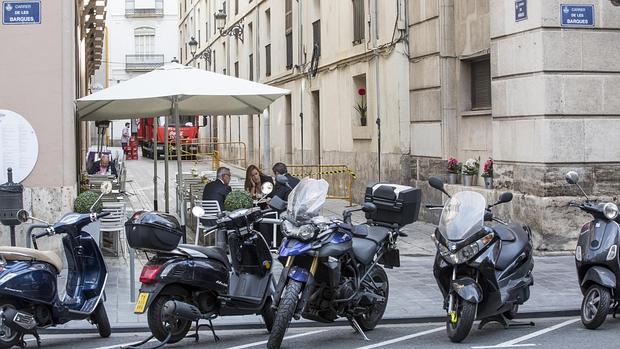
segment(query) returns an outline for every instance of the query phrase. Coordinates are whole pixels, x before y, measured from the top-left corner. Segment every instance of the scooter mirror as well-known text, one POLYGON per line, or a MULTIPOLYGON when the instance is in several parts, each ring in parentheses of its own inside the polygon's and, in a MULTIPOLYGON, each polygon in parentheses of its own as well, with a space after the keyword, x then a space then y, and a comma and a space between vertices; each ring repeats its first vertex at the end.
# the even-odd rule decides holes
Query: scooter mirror
POLYGON ((276 182, 284 185, 288 186, 288 180, 285 175, 277 175, 276 178, 276 182))
POLYGON ((261 185, 261 191, 263 195, 267 195, 271 193, 273 190, 273 184, 270 182, 266 182, 261 185))
POLYGON ((112 189, 112 183, 109 181, 105 181, 101 183, 100 190, 103 195, 111 193, 112 189))
POLYGON ((568 183, 573 185, 578 183, 579 179, 579 175, 574 171, 570 171, 566 173, 565 178, 568 183))
POLYGON ((17 220, 23 223, 26 223, 30 218, 28 211, 21 209, 23 210, 19 210, 16 215, 17 220))
POLYGON ((442 180, 440 178, 436 177, 431 177, 428 182, 429 182, 429 185, 434 188, 443 192, 444 190, 444 184, 442 180))
POLYGON ((205 212, 203 208, 199 206, 194 206, 191 211, 193 216, 199 218, 203 216, 204 216, 205 212))
POLYGON ((365 202, 362 206, 362 211, 366 213, 375 213, 377 210, 377 208, 375 204, 369 202, 365 202))
POLYGON ((497 204, 500 204, 510 202, 513 198, 513 194, 510 192, 503 192, 500 196, 498 200, 497 204))

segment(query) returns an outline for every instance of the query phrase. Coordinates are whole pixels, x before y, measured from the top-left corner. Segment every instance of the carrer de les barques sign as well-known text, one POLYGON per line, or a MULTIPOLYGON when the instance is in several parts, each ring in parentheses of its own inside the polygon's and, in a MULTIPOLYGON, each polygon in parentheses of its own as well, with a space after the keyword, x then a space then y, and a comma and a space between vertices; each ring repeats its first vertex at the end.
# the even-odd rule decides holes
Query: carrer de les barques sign
POLYGON ((582 27, 594 27, 595 23, 594 12, 594 5, 590 4, 583 5, 567 4, 561 4, 560 6, 561 26, 582 27))
POLYGON ((3 25, 8 25, 41 24, 41 19, 40 12, 41 7, 40 1, 2 1, 3 15, 3 25))
POLYGON ((31 125, 24 117, 13 111, 0 109, 0 184, 7 182, 7 168, 11 167, 13 171, 13 182, 18 183, 22 182, 32 171, 37 161, 38 155, 38 140, 34 130, 31 125))

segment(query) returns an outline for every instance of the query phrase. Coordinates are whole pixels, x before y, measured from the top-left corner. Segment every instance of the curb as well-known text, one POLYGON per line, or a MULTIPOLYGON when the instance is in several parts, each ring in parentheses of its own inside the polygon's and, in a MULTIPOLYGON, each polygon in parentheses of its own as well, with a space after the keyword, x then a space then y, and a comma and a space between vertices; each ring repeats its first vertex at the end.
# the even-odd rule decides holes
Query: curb
MULTIPOLYGON (((386 325, 395 324, 440 323, 445 321, 446 316, 429 316, 425 317, 403 317, 385 318, 381 320, 380 324, 386 325)), ((516 319, 531 319, 542 318, 565 317, 579 316, 582 312, 578 309, 573 310, 546 311, 536 312, 527 312, 517 314, 516 319)), ((75 334, 98 333, 96 327, 77 327, 75 328, 69 328, 55 329, 51 328, 40 330, 38 334, 75 334)), ((349 326, 348 320, 338 320, 329 324, 310 321, 292 322, 289 327, 298 328, 311 328, 341 326, 349 326)), ((255 322, 257 323, 215 325, 215 330, 236 330, 259 329, 264 327, 263 323, 255 322)), ((112 333, 139 333, 150 332, 148 326, 116 326, 112 325, 112 333)))

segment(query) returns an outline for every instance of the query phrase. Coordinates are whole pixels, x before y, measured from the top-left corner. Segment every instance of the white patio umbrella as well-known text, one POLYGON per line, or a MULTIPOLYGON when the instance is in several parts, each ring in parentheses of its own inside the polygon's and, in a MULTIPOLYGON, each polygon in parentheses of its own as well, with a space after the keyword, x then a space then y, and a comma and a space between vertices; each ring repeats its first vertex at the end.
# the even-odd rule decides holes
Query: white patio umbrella
MULTIPOLYGON (((179 122, 179 115, 240 115, 261 113, 273 102, 280 97, 290 93, 290 91, 271 86, 174 63, 170 63, 160 68, 82 98, 76 101, 78 118, 82 121, 110 120, 131 118, 154 117, 162 115, 170 115, 174 117, 176 129, 176 153, 180 155, 179 122)), ((177 190, 177 203, 182 185, 182 164, 181 157, 177 156, 178 177, 177 190)), ((179 212, 182 224, 184 224, 184 214, 179 212)), ((155 192, 157 189, 157 181, 155 177, 155 192)), ((157 161, 156 155, 153 161, 157 161)))

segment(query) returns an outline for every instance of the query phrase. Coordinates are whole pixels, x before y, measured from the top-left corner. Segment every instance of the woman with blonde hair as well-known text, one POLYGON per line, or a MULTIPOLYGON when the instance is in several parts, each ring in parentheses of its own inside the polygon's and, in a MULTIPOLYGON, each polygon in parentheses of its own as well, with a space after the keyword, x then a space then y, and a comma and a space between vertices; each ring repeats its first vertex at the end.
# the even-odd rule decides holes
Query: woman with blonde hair
POLYGON ((261 187, 263 183, 268 182, 273 183, 273 179, 269 176, 265 175, 254 165, 249 165, 246 171, 245 182, 245 190, 249 192, 253 198, 257 198, 261 196, 261 187))

